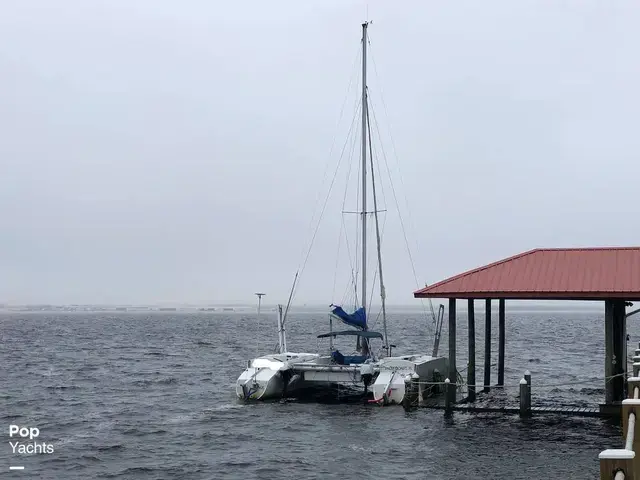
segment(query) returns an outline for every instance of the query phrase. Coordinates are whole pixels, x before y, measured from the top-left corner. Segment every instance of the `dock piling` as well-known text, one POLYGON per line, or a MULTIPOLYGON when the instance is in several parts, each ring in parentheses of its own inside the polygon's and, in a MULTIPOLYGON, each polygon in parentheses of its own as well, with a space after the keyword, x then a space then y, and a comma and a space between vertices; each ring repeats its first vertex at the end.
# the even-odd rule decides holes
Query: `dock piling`
POLYGON ((627 379, 628 393, 628 398, 639 398, 640 396, 640 377, 632 376, 634 377, 630 377, 627 379), (639 393, 638 397, 636 397, 635 390, 637 388, 639 389, 639 393))
POLYGON ((483 391, 486 393, 490 391, 491 371, 491 320, 492 322, 491 314, 491 299, 486 299, 485 304, 485 338, 484 361, 484 387, 483 391))
POLYGON ((635 458, 635 452, 630 450, 622 449, 610 449, 602 451, 599 455, 600 465, 600 479, 625 480, 636 480, 633 463, 635 458), (620 476, 620 472, 622 472, 622 476, 620 476))
POLYGON ((411 406, 412 380, 410 375, 407 375, 404 379, 405 393, 403 397, 402 402, 404 409, 406 410, 410 409, 411 406))
POLYGON ((452 411, 452 391, 455 396, 455 384, 451 383, 449 378, 446 378, 444 382, 445 382, 445 416, 451 415, 452 411))
POLYGON ((622 412, 621 410, 624 448, 618 449, 610 449, 602 451, 599 455, 600 467, 600 478, 603 480, 626 480, 640 478, 640 456, 636 456, 636 453, 640 447, 640 435, 636 435, 636 419, 638 414, 640 414, 640 378, 632 377, 627 380, 627 391, 630 398, 622 400, 622 412))
POLYGON ((499 338, 498 361, 498 380, 497 385, 503 387, 504 387, 505 356, 505 299, 499 299, 499 338))
POLYGON ((418 405, 419 401, 420 391, 420 378, 416 372, 412 373, 412 374, 405 376, 404 380, 405 384, 405 393, 402 401, 403 407, 407 410, 413 407, 418 405))
MULTIPOLYGON (((625 399, 622 403, 622 416, 623 438, 625 441, 625 449, 635 451, 633 452, 640 451, 640 439, 640 435, 636 436, 635 433, 635 428, 636 418, 640 411, 640 399, 636 398, 625 399)), ((633 459, 635 470, 640 471, 640 457, 633 459)))
POLYGON ((530 377, 529 381, 523 377, 520 381, 520 386, 519 390, 520 398, 520 417, 531 417, 531 396, 530 377))
MULTIPOLYGON (((448 331, 449 339, 449 347, 448 351, 449 357, 449 365, 448 378, 453 380, 454 385, 457 381, 456 354, 456 324, 457 320, 456 313, 456 299, 449 299, 449 327, 448 331)), ((450 403, 455 403, 455 390, 453 390, 454 397, 451 399, 451 390, 446 393, 449 397, 450 403)))
POLYGON ((476 356, 475 333, 475 321, 474 300, 469 298, 468 303, 468 353, 469 357, 467 374, 468 396, 468 401, 473 403, 476 399, 476 356))

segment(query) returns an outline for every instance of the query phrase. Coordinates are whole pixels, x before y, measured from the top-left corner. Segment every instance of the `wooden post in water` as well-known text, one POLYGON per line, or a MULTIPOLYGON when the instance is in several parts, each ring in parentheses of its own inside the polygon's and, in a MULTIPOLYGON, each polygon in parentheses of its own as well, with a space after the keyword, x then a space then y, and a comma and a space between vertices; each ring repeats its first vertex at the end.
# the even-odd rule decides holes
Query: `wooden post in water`
POLYGON ((451 399, 452 397, 451 393, 452 389, 455 395, 455 384, 451 384, 450 379, 446 377, 445 381, 445 416, 451 415, 452 411, 452 403, 451 399))
POLYGON ((624 301, 618 300, 605 300, 605 404, 614 404, 620 401, 624 398, 625 382, 623 375, 626 371, 627 367, 626 354, 626 325, 625 306, 624 301))
POLYGON ((633 464, 635 456, 635 452, 624 449, 609 449, 603 451, 599 454, 600 466, 600 476, 601 480, 608 480, 612 479, 619 480, 616 476, 617 472, 622 471, 624 472, 624 480, 636 480, 634 465, 633 464))
MULTIPOLYGON (((634 394, 635 388, 639 388, 640 389, 640 377, 634 376, 633 377, 629 377, 627 382, 628 386, 628 398, 634 398, 634 394)), ((640 391, 639 392, 639 398, 640 396, 640 391)))
MULTIPOLYGON (((640 414, 640 399, 632 399, 624 399, 622 402, 622 416, 623 440, 626 444, 624 448, 640 453, 640 433, 635 423, 640 423, 637 419, 640 414), (631 428, 632 432, 628 432, 631 428)), ((633 460, 634 472, 640 472, 640 456, 636 455, 633 460)))
POLYGON ((475 337, 475 324, 474 301, 473 299, 468 299, 468 337, 469 359, 467 376, 468 394, 468 402, 475 402, 476 398, 476 386, 475 364, 476 360, 475 337))
POLYGON ((498 386, 504 386, 504 373, 505 351, 505 299, 499 299, 499 342, 498 375, 498 386))
POLYGON ((414 396, 413 391, 414 387, 411 375, 407 375, 404 379, 405 392, 402 403, 405 410, 409 410, 413 405, 414 396))
MULTIPOLYGON (((449 299, 449 329, 448 333, 449 337, 449 368, 448 377, 454 385, 457 383, 456 352, 456 299, 449 299)), ((450 390, 446 393, 452 404, 456 402, 456 393, 455 388, 450 390)))
POLYGON ((485 338, 484 361, 484 385, 483 392, 490 392, 491 372, 491 300, 486 298, 485 303, 485 338))
POLYGON ((531 417, 531 390, 530 385, 526 378, 522 378, 520 381, 520 386, 519 390, 520 398, 520 417, 531 417))

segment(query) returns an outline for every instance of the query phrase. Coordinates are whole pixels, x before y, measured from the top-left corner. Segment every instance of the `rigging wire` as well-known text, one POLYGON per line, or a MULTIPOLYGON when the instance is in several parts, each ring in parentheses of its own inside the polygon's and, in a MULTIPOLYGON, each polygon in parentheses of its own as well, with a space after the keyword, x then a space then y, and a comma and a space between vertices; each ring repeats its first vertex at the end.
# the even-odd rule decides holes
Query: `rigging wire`
MULTIPOLYGON (((369 143, 371 167, 372 187, 374 194, 374 205, 377 203, 377 191, 374 172, 374 159, 376 160, 375 164, 378 168, 379 179, 383 179, 379 167, 378 154, 377 149, 374 149, 373 135, 371 131, 370 118, 368 115, 367 124, 369 135, 369 143)), ((376 262, 376 269, 374 275, 374 279, 370 296, 369 305, 372 303, 375 290, 376 280, 378 276, 381 261, 376 262)), ((379 237, 377 240, 380 249, 384 238, 386 224, 388 217, 385 213, 379 237)), ((382 314, 385 313, 381 307, 371 326, 373 328, 382 314)), ((382 275, 380 273, 380 284, 381 288, 384 288, 382 275)), ((386 339, 386 331, 385 334, 385 342, 389 343, 386 339)), ((383 185, 381 181, 379 185, 383 185)), ((374 207, 374 211, 378 209, 374 207)), ((385 349, 388 347, 385 344, 385 349)))
MULTIPOLYGON (((312 249, 326 207, 341 164, 344 157, 344 153, 347 143, 345 140, 333 177, 322 207, 319 218, 303 263, 301 268, 299 268, 295 275, 294 284, 290 298, 285 311, 284 317, 285 319, 290 307, 290 303, 296 292, 299 285, 298 277, 304 271, 312 249)), ((348 132, 350 133, 355 123, 355 115, 348 132)))
MULTIPOLYGON (((335 147, 338 135, 337 136, 337 131, 342 120, 349 95, 353 84, 354 74, 354 70, 358 80, 359 80, 361 74, 360 70, 356 68, 358 61, 361 56, 361 52, 358 48, 351 71, 351 74, 349 78, 349 82, 345 96, 341 106, 339 117, 336 126, 336 133, 334 134, 328 156, 328 159, 330 159, 335 147)), ((318 192, 312 216, 311 216, 307 230, 307 236, 311 233, 314 222, 320 202, 321 196, 323 189, 322 187, 326 181, 329 168, 329 160, 325 164, 321 186, 318 192)), ((354 109, 358 107, 355 104, 354 109)))
MULTIPOLYGON (((357 286, 354 262, 351 255, 349 244, 349 236, 347 227, 345 223, 345 216, 344 212, 347 198, 347 194, 349 191, 349 182, 353 165, 353 161, 357 137, 354 134, 349 155, 349 172, 345 186, 341 210, 341 225, 344 231, 345 241, 347 252, 347 257, 349 262, 351 277, 347 283, 345 291, 342 296, 341 303, 343 306, 350 289, 353 285, 356 295, 354 301, 354 305, 357 304, 357 286)), ((334 272, 334 280, 337 276, 338 264, 336 261, 336 269, 334 272)))
MULTIPOLYGON (((348 234, 344 220, 344 213, 341 216, 341 223, 336 256, 336 261, 334 270, 333 289, 331 299, 335 298, 335 294, 337 279, 338 268, 339 264, 341 247, 341 241, 344 233, 347 252, 347 254, 351 270, 353 270, 353 265, 350 254, 348 240, 347 238, 348 234)), ((346 182, 342 201, 341 212, 344 212, 349 183, 351 176, 353 164, 353 157, 356 141, 356 137, 354 134, 349 155, 349 167, 346 178, 346 182)), ((359 108, 358 108, 354 116, 358 117, 359 108)))
MULTIPOLYGON (((420 287, 415 270, 409 244, 404 227, 404 223, 401 216, 393 184, 391 181, 391 185, 394 198, 399 214, 407 249, 410 259, 415 281, 417 287, 420 287)), ((381 87, 380 90, 380 96, 386 119, 389 125, 389 136, 391 141, 392 149, 399 170, 399 160, 392 133, 391 132, 391 125, 389 119, 388 111, 381 87)), ((404 192, 405 192, 405 201, 409 225, 411 228, 413 225, 408 201, 402 175, 399 171, 400 182, 404 192)), ((374 68, 374 73, 377 79, 381 84, 374 55, 370 46, 370 55, 374 68)), ((436 323, 436 316, 432 301, 429 297, 429 305, 434 324, 436 323)), ((383 148, 382 150, 386 165, 390 176, 390 170, 387 162, 386 155, 383 148)), ((377 122, 375 119, 375 113, 372 106, 372 111, 377 130, 378 129, 377 122)), ((423 299, 419 299, 422 305, 426 315, 423 299)))
MULTIPOLYGON (((415 266, 409 245, 406 231, 400 210, 394 186, 391 180, 391 173, 384 150, 382 148, 382 153, 387 171, 390 179, 391 187, 396 207, 398 210, 401 227, 410 262, 416 285, 419 287, 415 266)), ((436 316, 431 299, 429 299, 429 303, 433 321, 436 322, 436 316)), ((373 116, 375 127, 378 131, 378 125, 373 106, 371 109, 373 116)), ((424 309, 424 303, 421 302, 424 309)))
MULTIPOLYGON (((360 268, 366 268, 362 266, 361 258, 358 254, 359 250, 361 247, 361 222, 355 222, 355 238, 356 236, 354 256, 355 270, 353 279, 354 281, 353 285, 354 293, 354 310, 359 307, 358 279, 360 272, 360 268)), ((360 191, 361 187, 361 182, 356 182, 356 211, 360 211, 361 205, 360 191)), ((357 178, 360 178, 362 174, 362 167, 361 162, 362 158, 360 153, 358 157, 358 163, 357 178)), ((359 141, 361 139, 361 135, 358 138, 359 141)), ((363 303, 366 299, 362 299, 363 303)), ((355 149, 355 142, 354 147, 355 149)))
MULTIPOLYGON (((302 266, 297 269, 287 305, 283 317, 283 322, 286 318, 291 304, 297 290, 299 274, 303 272, 306 266, 327 203, 344 153, 345 142, 335 171, 326 197, 321 210, 318 222, 311 238, 310 244, 303 261, 301 261, 302 266)), ((354 69, 357 73, 358 80, 361 73, 356 67, 361 56, 361 51, 358 47, 358 51, 354 60, 347 90, 342 105, 337 125, 339 125, 343 117, 346 104, 353 84, 354 69)), ((312 217, 309 224, 308 231, 311 231, 319 204, 321 188, 318 193, 312 217)), ((337 131, 334 135, 331 147, 329 153, 329 158, 331 157, 337 140, 337 131)), ((325 184, 329 165, 328 160, 325 164, 325 169, 321 186, 325 184)), ((355 122, 355 116, 349 130, 349 133, 353 128, 355 122)))

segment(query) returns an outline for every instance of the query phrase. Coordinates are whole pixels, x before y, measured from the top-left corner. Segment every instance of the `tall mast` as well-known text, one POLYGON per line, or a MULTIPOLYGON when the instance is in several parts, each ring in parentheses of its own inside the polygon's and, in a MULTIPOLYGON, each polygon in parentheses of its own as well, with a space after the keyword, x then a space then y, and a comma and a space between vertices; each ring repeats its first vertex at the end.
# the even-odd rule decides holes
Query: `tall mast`
POLYGON ((366 281, 367 265, 367 184, 366 180, 367 176, 367 79, 366 75, 367 71, 367 64, 366 60, 367 48, 367 33, 368 21, 362 24, 362 121, 362 151, 361 155, 362 159, 362 209, 361 213, 362 233, 362 306, 367 314, 366 304, 367 296, 367 283, 366 281))
POLYGON ((386 295, 383 276, 381 249, 381 239, 380 234, 378 212, 376 190, 372 148, 370 119, 367 114, 367 125, 369 136, 369 148, 371 172, 372 189, 373 197, 373 207, 375 223, 376 239, 378 266, 378 270, 380 286, 380 292, 382 312, 384 337, 384 342, 387 356, 391 355, 388 337, 386 311, 386 295))

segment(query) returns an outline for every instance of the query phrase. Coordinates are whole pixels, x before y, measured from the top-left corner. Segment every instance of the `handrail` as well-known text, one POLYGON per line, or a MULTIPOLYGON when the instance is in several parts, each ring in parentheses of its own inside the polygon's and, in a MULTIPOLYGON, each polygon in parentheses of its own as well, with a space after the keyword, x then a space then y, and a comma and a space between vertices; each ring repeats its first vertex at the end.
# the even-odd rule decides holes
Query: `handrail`
POLYGON ((630 413, 628 419, 628 427, 626 436, 625 449, 633 451, 633 447, 635 427, 635 423, 636 417, 634 413, 630 413))
POLYGON ((622 401, 622 421, 624 444, 624 448, 603 450, 599 455, 600 465, 600 480, 640 480, 640 455, 635 456, 640 446, 638 437, 635 433, 637 415, 640 414, 640 342, 633 358, 633 376, 627 378, 627 386, 628 398, 622 401))

